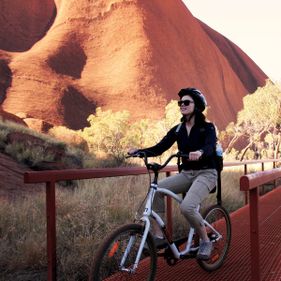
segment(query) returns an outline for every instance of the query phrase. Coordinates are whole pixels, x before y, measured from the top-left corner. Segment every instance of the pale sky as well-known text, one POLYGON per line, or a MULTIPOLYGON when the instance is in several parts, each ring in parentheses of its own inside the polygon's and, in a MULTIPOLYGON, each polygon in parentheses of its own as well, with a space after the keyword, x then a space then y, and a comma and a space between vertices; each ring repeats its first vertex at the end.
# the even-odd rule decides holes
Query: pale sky
POLYGON ((273 81, 281 81, 281 0, 206 0, 183 0, 191 13, 206 24, 226 37, 241 48, 273 81))

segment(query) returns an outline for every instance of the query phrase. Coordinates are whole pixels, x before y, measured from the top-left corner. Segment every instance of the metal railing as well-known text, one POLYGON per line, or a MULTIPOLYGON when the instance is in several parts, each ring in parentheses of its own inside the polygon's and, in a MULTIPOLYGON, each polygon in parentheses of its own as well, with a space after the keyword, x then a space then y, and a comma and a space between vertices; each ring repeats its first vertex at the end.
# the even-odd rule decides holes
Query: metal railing
MULTIPOLYGON (((46 183, 46 203, 47 225, 47 248, 48 270, 48 281, 56 281, 56 212, 56 197, 55 188, 56 182, 66 180, 75 180, 111 177, 135 175, 147 174, 147 169, 144 167, 131 167, 129 168, 108 168, 86 169, 70 169, 62 170, 34 171, 26 172, 24 175, 24 183, 46 183)), ((273 163, 273 168, 275 168, 275 163, 281 161, 281 159, 273 159, 269 160, 243 161, 225 162, 223 167, 244 166, 244 174, 246 174, 248 170, 248 165, 260 163, 263 171, 264 167, 264 163, 273 163)), ((172 207, 170 198, 167 196, 167 222, 170 233, 172 233, 172 207)), ((175 165, 166 167, 162 170, 168 177, 173 172, 178 171, 178 167, 175 165)))
POLYGON ((276 179, 281 178, 281 168, 277 168, 272 170, 258 172, 251 174, 242 176, 240 179, 240 190, 243 191, 249 192, 249 198, 250 220, 250 237, 251 259, 251 275, 253 281, 261 281, 260 262, 260 253, 259 230, 259 187, 262 185, 271 181, 275 181, 276 179))

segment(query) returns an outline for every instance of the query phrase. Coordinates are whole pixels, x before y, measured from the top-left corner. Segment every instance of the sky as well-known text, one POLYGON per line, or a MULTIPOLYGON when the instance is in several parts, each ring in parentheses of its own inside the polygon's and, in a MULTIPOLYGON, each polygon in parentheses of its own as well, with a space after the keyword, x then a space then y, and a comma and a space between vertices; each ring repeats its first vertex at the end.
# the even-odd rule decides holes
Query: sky
POLYGON ((212 28, 226 37, 242 49, 273 81, 281 81, 281 0, 219 0, 183 0, 190 12, 196 17, 212 28))

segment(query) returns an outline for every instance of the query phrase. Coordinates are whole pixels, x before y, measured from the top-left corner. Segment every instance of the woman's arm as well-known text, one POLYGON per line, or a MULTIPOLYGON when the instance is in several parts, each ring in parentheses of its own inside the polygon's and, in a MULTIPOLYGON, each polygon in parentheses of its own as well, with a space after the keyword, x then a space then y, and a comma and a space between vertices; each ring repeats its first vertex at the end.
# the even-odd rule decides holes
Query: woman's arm
POLYGON ((213 124, 212 123, 208 123, 208 124, 206 127, 206 136, 204 145, 201 149, 203 153, 202 156, 212 156, 214 153, 216 145, 217 140, 216 131, 216 130, 213 124))
POLYGON ((173 145, 176 140, 176 135, 175 130, 177 126, 175 126, 166 134, 160 142, 155 145, 154 146, 142 149, 132 149, 127 153, 131 154, 135 153, 139 151, 145 152, 148 157, 151 157, 160 155, 167 150, 173 145))

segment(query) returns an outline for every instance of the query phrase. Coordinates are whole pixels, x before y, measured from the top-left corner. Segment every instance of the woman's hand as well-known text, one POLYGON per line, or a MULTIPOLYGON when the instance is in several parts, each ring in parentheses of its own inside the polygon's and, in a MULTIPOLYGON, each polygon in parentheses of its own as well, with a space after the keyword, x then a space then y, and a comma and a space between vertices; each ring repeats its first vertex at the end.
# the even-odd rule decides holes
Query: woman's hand
POLYGON ((203 151, 199 150, 192 152, 189 153, 189 160, 192 161, 198 161, 201 157, 203 155, 203 151))

